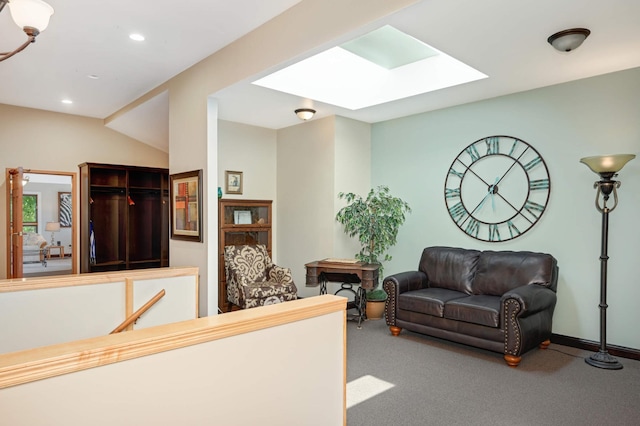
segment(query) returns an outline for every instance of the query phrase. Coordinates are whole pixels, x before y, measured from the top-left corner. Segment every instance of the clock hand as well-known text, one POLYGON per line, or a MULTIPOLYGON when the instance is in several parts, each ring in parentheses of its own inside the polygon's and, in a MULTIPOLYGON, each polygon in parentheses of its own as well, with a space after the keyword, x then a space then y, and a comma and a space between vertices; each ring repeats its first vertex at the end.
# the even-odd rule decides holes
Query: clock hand
POLYGON ((516 164, 517 164, 522 156, 526 153, 529 148, 528 146, 515 160, 503 175, 497 180, 496 185, 500 182, 502 181, 502 180, 515 165, 516 164))
POLYGON ((491 195, 491 199, 492 207, 493 212, 495 212, 495 195, 498 182, 499 184, 500 178, 496 177, 495 183, 489 187, 489 191, 491 195))
POLYGON ((491 197, 493 211, 495 212, 495 203, 494 199, 495 193, 495 188, 499 180, 500 179, 496 177, 494 185, 490 185, 487 193, 474 209, 469 213, 467 217, 460 225, 463 226, 470 217, 477 211, 482 208, 482 207, 489 197, 491 197))

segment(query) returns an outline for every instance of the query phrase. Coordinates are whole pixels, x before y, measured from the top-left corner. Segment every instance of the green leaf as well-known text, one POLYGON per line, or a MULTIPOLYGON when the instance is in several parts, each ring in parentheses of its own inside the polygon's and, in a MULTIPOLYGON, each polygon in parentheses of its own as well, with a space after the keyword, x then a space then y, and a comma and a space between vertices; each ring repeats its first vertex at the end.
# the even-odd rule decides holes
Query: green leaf
POLYGON ((339 193, 337 198, 345 200, 348 204, 337 213, 336 220, 343 225, 345 233, 350 237, 357 237, 361 245, 360 252, 355 255, 357 260, 369 263, 381 263, 380 276, 383 272, 382 261, 390 261, 392 257, 385 252, 396 244, 398 230, 405 220, 405 214, 412 212, 410 206, 400 198, 391 196, 388 186, 379 186, 370 190, 365 199, 355 193, 339 193))

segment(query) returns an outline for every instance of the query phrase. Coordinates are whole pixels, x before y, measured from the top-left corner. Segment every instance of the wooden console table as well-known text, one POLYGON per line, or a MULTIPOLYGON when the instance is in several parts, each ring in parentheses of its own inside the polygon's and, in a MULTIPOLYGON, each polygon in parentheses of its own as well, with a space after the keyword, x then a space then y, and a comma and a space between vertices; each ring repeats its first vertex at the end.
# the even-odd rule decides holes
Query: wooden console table
POLYGON ((305 264, 306 272, 306 287, 313 287, 320 286, 320 294, 327 294, 327 282, 338 282, 342 283, 341 287, 335 294, 345 291, 351 291, 354 295, 354 302, 347 303, 347 308, 356 308, 358 311, 358 328, 360 328, 362 319, 366 316, 365 308, 366 304, 366 290, 376 288, 378 283, 380 265, 367 263, 333 259, 325 259, 305 264), (353 284, 359 284, 357 290, 353 290, 353 284))

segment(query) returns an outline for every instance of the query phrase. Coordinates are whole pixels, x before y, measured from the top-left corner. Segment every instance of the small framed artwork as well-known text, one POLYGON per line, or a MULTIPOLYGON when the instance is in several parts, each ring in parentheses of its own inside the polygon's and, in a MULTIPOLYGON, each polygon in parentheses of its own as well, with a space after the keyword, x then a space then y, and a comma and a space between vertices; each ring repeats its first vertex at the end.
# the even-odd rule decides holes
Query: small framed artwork
POLYGON ((243 172, 237 171, 225 171, 225 178, 226 194, 237 194, 239 195, 243 193, 243 172))
POLYGON ((247 210, 243 211, 238 210, 234 211, 234 224, 251 224, 252 222, 251 212, 247 210))
POLYGON ((198 242, 202 242, 203 229, 202 204, 202 170, 186 172, 170 175, 171 236, 172 239, 198 242))
POLYGON ((58 192, 59 210, 59 222, 61 227, 72 227, 72 199, 71 192, 58 192))

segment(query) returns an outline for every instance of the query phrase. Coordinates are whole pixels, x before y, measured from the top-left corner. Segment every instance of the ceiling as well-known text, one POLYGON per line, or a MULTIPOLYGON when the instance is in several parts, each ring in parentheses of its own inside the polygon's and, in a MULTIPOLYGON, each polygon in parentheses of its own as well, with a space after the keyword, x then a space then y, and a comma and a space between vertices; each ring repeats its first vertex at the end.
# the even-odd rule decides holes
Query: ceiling
MULTIPOLYGON (((318 111, 316 118, 339 115, 371 123, 603 74, 640 66, 640 2, 636 0, 540 0, 527 2, 507 0, 424 0, 365 28, 359 28, 326 46, 289 60, 283 67, 387 24, 423 41, 486 74, 490 77, 466 84, 358 110, 349 110, 252 85, 251 81, 266 76, 265 72, 213 94, 219 101, 219 115, 221 119, 276 129, 301 123, 292 110, 302 107, 312 107, 318 111), (590 28, 592 34, 579 49, 569 53, 556 52, 545 40, 551 33, 574 27, 590 28)), ((0 103, 100 118, 106 118, 159 85, 294 5, 301 0, 184 0, 178 4, 164 0, 112 0, 108 2, 84 0, 46 0, 56 9, 49 26, 38 38, 36 43, 12 58, 0 63, 0 103), (137 44, 127 38, 130 32, 142 32, 148 40, 137 44), (69 97, 75 103, 66 106, 59 101, 69 97)), ((168 152, 168 95, 164 93, 110 122, 108 126, 168 152)), ((15 25, 7 9, 0 14, 0 51, 11 50, 22 42, 25 36, 15 25)))

